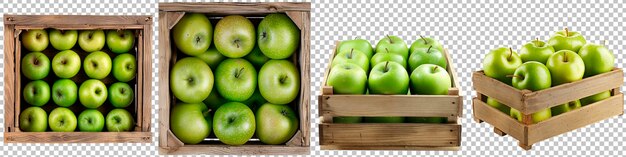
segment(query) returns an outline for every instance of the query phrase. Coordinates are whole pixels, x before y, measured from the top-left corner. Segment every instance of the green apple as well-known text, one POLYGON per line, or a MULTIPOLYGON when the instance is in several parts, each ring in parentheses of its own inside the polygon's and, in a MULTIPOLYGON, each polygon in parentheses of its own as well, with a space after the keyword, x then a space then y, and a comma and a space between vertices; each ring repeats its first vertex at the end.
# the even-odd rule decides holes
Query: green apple
POLYGON ((102 79, 109 75, 111 71, 112 67, 112 62, 110 56, 104 52, 100 51, 94 51, 96 52, 91 52, 85 59, 83 64, 83 68, 88 77, 95 79, 102 79))
POLYGON ((413 71, 410 76, 410 86, 411 94, 416 95, 448 95, 448 89, 452 87, 451 78, 447 71, 443 68, 437 65, 431 64, 422 64, 413 71))
POLYGON ((72 132, 76 129, 77 125, 77 119, 75 115, 70 109, 63 107, 58 107, 56 108, 50 112, 48 119, 48 123, 50 128, 53 132, 72 132))
POLYGON ((499 102, 496 99, 489 97, 488 96, 486 104, 487 103, 490 106, 495 108, 503 112, 504 113, 510 113, 511 108, 508 106, 506 106, 506 105, 499 102))
POLYGON ((257 31, 258 44, 260 49, 264 55, 272 59, 285 59, 291 56, 296 51, 300 44, 300 31, 296 25, 286 14, 274 13, 266 16, 259 24, 257 31))
POLYGON ((125 53, 130 51, 133 47, 134 46, 135 36, 132 30, 108 30, 106 34, 106 44, 111 51, 115 53, 125 53))
POLYGON ((522 61, 518 54, 510 48, 501 47, 491 50, 490 54, 487 54, 483 60, 483 69, 486 76, 497 79, 498 80, 511 86, 512 81, 512 77, 506 77, 509 75, 513 75, 515 71, 522 63, 522 61))
POLYGON ((388 49, 385 49, 385 51, 376 53, 371 59, 370 63, 371 67, 374 67, 375 65, 389 61, 398 63, 402 66, 406 68, 407 66, 407 59, 398 54, 394 53, 389 53, 388 49))
POLYGON ((73 105, 76 101, 78 97, 78 88, 75 82, 69 79, 62 79, 55 81, 52 87, 52 98, 55 103, 59 106, 64 107, 68 107, 73 105))
POLYGON ((220 53, 215 47, 216 46, 211 46, 207 51, 196 56, 198 58, 208 64, 211 69, 216 69, 219 64, 225 59, 228 59, 220 53))
POLYGON ((107 99, 108 94, 107 93, 107 88, 105 84, 99 80, 94 79, 90 79, 88 80, 83 82, 80 86, 78 92, 79 100, 81 104, 87 108, 97 108, 103 104, 107 99))
POLYGON ((258 44, 249 54, 244 57, 244 59, 248 60, 251 64, 253 64, 255 68, 260 69, 270 58, 264 55, 258 46, 258 44))
POLYGON ((122 82, 116 82, 118 83, 113 83, 108 89, 108 99, 109 101, 114 107, 119 108, 125 108, 130 105, 133 101, 135 96, 134 93, 133 88, 126 83, 122 82))
POLYGON ((591 43, 589 43, 580 48, 578 54, 582 59, 585 64, 585 72, 584 76, 587 77, 607 72, 611 71, 614 67, 615 59, 612 52, 603 45, 591 43))
POLYGON ((23 89, 23 93, 24 99, 27 103, 32 105, 35 106, 42 106, 46 104, 49 101, 50 97, 50 88, 48 84, 44 81, 40 80, 36 80, 28 83, 23 89))
POLYGON ((411 45, 409 50, 411 50, 408 52, 413 53, 416 49, 421 48, 430 48, 432 45, 432 48, 436 49, 441 52, 444 52, 442 44, 435 39, 433 38, 427 37, 423 37, 421 34, 420 37, 422 39, 415 40, 411 45))
POLYGON ((387 95, 392 94, 403 94, 403 95, 408 93, 409 83, 409 76, 407 72, 404 67, 397 63, 387 61, 387 62, 376 64, 372 69, 368 78, 368 85, 370 94, 383 94, 387 95))
POLYGON ((409 50, 406 44, 400 37, 387 35, 386 37, 378 41, 377 45, 376 46, 376 53, 384 52, 388 51, 389 53, 393 53, 401 55, 405 60, 408 59, 409 55, 409 50))
POLYGON ((259 90, 255 90, 254 94, 247 100, 242 102, 242 103, 246 105, 254 112, 256 112, 259 107, 267 103, 267 100, 264 99, 262 95, 261 95, 259 90))
POLYGON ((596 94, 580 99, 580 102, 582 106, 584 106, 600 101, 608 98, 611 97, 611 93, 610 91, 607 91, 596 94))
POLYGON ((348 124, 353 123, 361 123, 362 121, 362 117, 333 117, 333 123, 344 123, 348 124))
POLYGON ((187 57, 177 61, 172 68, 170 75, 170 88, 174 96, 180 100, 187 103, 199 103, 206 99, 212 91, 214 80, 213 74, 210 67, 200 59, 193 57, 187 57))
POLYGON ((109 132, 123 132, 132 131, 134 128, 135 122, 133 117, 127 110, 118 108, 112 110, 107 114, 105 122, 106 127, 109 132))
MULTIPOLYGON (((221 105, 226 103, 229 102, 229 101, 223 98, 215 88, 217 87, 215 86, 214 85, 212 91, 210 94, 203 102, 208 108, 213 110, 213 111, 220 107, 221 105)), ((256 91, 255 92, 256 94, 256 91)))
POLYGON ((214 132, 217 138, 223 143, 230 145, 242 145, 246 143, 254 134, 256 127, 255 116, 249 107, 244 104, 237 102, 230 102, 223 105, 215 111, 214 116, 213 126, 214 132))
MULTIPOLYGON (((552 117, 551 110, 550 108, 546 108, 546 109, 538 111, 532 114, 531 113, 532 123, 538 123, 542 121, 546 120, 552 117)), ((510 111, 510 116, 516 119, 521 122, 523 121, 521 112, 513 108, 511 108, 510 111)))
POLYGON ((137 64, 136 59, 134 55, 128 53, 124 53, 117 56, 113 59, 113 63, 112 72, 113 76, 119 81, 122 82, 126 82, 130 81, 134 79, 137 73, 137 64))
POLYGON ((565 30, 558 31, 548 40, 548 44, 552 46, 553 46, 554 50, 558 52, 558 51, 563 50, 569 50, 574 52, 578 52, 580 48, 586 44, 586 40, 585 39, 579 32, 569 31, 568 28, 563 29, 565 30))
POLYGON ((410 123, 447 123, 447 117, 406 117, 405 122, 410 123))
POLYGON ((350 49, 352 50, 342 52, 335 56, 331 64, 331 67, 335 67, 333 66, 344 63, 352 63, 359 66, 360 67, 365 71, 369 71, 369 66, 370 64, 368 59, 366 55, 359 51, 360 50, 350 49))
POLYGON ((172 29, 172 37, 176 46, 179 50, 185 54, 192 56, 196 56, 201 54, 207 51, 211 44, 213 37, 213 27, 211 23, 207 17, 203 14, 197 13, 188 13, 184 15, 172 29))
POLYGON ((49 32, 50 44, 57 50, 68 50, 74 47, 78 39, 78 32, 75 30, 66 30, 50 29, 49 32))
POLYGON ((30 30, 26 30, 25 32, 22 32, 20 36, 22 45, 29 51, 33 52, 37 52, 45 50, 48 46, 49 41, 48 37, 48 33, 45 30, 41 29, 34 29, 30 30))
POLYGON ((29 107, 20 113, 19 117, 19 122, 20 130, 24 132, 45 132, 48 126, 47 114, 46 111, 39 107, 32 106, 34 107, 29 107))
POLYGON ((50 61, 48 57, 44 54, 40 52, 32 52, 23 57, 21 63, 21 70, 23 75, 27 78, 31 80, 37 80, 45 78, 48 74, 50 70, 50 61))
POLYGON ((408 60, 409 70, 410 71, 412 71, 421 65, 426 64, 433 64, 442 67, 444 71, 447 67, 447 60, 443 52, 436 49, 432 47, 427 47, 429 48, 416 48, 412 51, 408 60))
POLYGON ((404 123, 405 121, 405 117, 363 117, 363 122, 366 123, 404 123))
POLYGON ((333 87, 333 94, 363 94, 367 91, 366 85, 367 87, 367 73, 357 65, 350 63, 343 63, 332 67, 327 79, 327 85, 333 87))
POLYGON ((82 30, 80 31, 79 32, 78 39, 78 43, 81 48, 82 49, 87 52, 90 52, 99 51, 104 47, 105 43, 105 34, 103 30, 82 30))
POLYGON ((520 57, 522 60, 522 62, 535 61, 545 64, 550 56, 555 52, 554 48, 550 45, 536 38, 535 40, 529 42, 522 46, 522 47, 519 52, 520 57))
POLYGON ((552 116, 556 116, 561 114, 564 113, 580 108, 582 107, 580 100, 576 100, 574 101, 568 102, 568 103, 556 106, 551 108, 551 112, 552 116))
POLYGON ((204 104, 200 103, 189 104, 185 103, 178 103, 172 107, 170 118, 170 128, 172 132, 178 139, 184 143, 189 144, 196 144, 201 142, 207 137, 211 134, 213 120, 209 110, 204 104))
POLYGON ((351 40, 345 40, 340 42, 337 48, 336 54, 337 53, 338 53, 346 51, 353 49, 358 50, 367 56, 368 59, 372 58, 372 57, 374 54, 372 46, 368 40, 362 39, 355 39, 351 40))
MULTIPOLYGON (((245 56, 252 51, 256 43, 255 31, 254 26, 250 20, 245 17, 238 15, 229 15, 219 20, 215 27, 214 37, 215 46, 220 53, 225 56, 231 58, 240 58, 245 56)), ((285 44, 284 41, 279 44, 285 44)), ((280 45, 285 46, 287 45, 280 45)))
POLYGON ((562 50, 553 54, 548 60, 546 65, 549 70, 551 74, 552 81, 552 85, 555 86, 563 84, 580 80, 583 78, 585 71, 585 64, 581 57, 576 53, 572 51, 568 50, 562 50))
POLYGON ((533 91, 538 91, 544 89, 550 88, 552 84, 550 71, 548 69, 545 65, 539 62, 535 61, 530 61, 523 64, 517 68, 512 77, 512 85, 516 88, 521 90, 526 89, 533 91))
POLYGON ((52 69, 55 74, 60 78, 70 78, 75 76, 80 70, 81 64, 81 60, 78 54, 72 50, 65 50, 56 54, 52 60, 52 69))
POLYGON ((269 102, 273 104, 286 104, 291 102, 298 96, 300 89, 300 75, 299 71, 293 63, 287 60, 271 60, 266 63, 262 67, 259 72, 258 79, 258 87, 262 96, 269 102))
POLYGON ((81 132, 100 132, 103 130, 105 123, 105 119, 102 113, 96 109, 86 109, 79 114, 78 121, 78 127, 81 132))
POLYGON ((257 86, 257 73, 253 65, 246 60, 238 58, 239 59, 227 59, 221 62, 217 69, 215 73, 215 80, 216 88, 220 95, 227 99, 227 100, 240 102, 246 100, 251 97, 255 90, 257 86))
POLYGON ((284 143, 291 139, 298 129, 299 123, 298 118, 296 114, 289 106, 285 105, 279 105, 267 103, 260 107, 256 113, 256 135, 262 143, 275 145, 284 143))

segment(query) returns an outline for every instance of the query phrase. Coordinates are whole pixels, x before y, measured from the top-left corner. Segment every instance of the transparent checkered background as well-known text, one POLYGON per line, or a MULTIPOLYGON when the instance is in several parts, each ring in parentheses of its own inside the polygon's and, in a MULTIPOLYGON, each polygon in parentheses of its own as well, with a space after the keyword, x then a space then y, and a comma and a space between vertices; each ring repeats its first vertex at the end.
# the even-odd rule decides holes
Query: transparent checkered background
MULTIPOLYGON (((616 156, 626 147, 625 130, 619 125, 624 122, 623 117, 612 118, 536 144, 531 151, 523 151, 517 145, 517 141, 510 137, 500 137, 492 133, 492 128, 487 124, 477 124, 471 118, 471 97, 475 96, 471 87, 471 72, 480 69, 482 58, 490 49, 500 46, 511 46, 517 50, 523 43, 536 37, 545 40, 555 31, 567 26, 572 30, 582 32, 588 41, 597 42, 608 40, 607 45, 616 55, 618 67, 622 68, 625 64, 623 49, 625 32, 623 16, 625 5, 616 0, 589 3, 582 0, 571 2, 560 1, 546 2, 536 0, 525 2, 505 3, 494 0, 456 2, 452 0, 439 1, 433 0, 426 1, 396 0, 389 2, 363 1, 320 1, 314 0, 312 4, 311 25, 311 42, 312 122, 312 156, 414 156, 418 155, 441 156, 451 155, 476 156, 514 155, 519 156, 587 156, 591 155, 616 156), (319 121, 317 109, 317 99, 325 68, 336 40, 344 40, 359 37, 370 40, 373 45, 386 34, 397 35, 404 39, 409 44, 418 38, 420 34, 437 38, 450 50, 460 79, 462 89, 461 94, 465 96, 464 105, 462 149, 457 151, 320 151, 317 125, 319 121)), ((124 0, 89 0, 85 1, 67 0, 36 4, 37 0, 15 1, 8 2, 2 1, 0 5, 1 13, 46 15, 50 14, 73 15, 150 15, 154 16, 153 37, 153 61, 152 122, 153 142, 149 144, 5 144, 0 141, 0 156, 83 155, 140 155, 153 156, 158 155, 158 99, 156 86, 158 82, 157 40, 158 2, 154 0, 136 0, 128 2, 124 0)), ((0 91, 0 113, 4 115, 4 91, 0 91)), ((3 140, 4 116, 0 116, 0 140, 3 140)), ((3 63, 0 63, 0 75, 4 76, 3 63)), ((0 51, 4 52, 3 42, 0 42, 0 51)), ((251 2, 251 0, 234 0, 240 2, 251 2)), ((0 89, 4 88, 4 83, 0 83, 0 89)), ((0 30, 4 30, 1 20, 0 30)), ((174 0, 161 0, 166 3, 174 0)), ((2 32, 0 39, 4 39, 2 32)))

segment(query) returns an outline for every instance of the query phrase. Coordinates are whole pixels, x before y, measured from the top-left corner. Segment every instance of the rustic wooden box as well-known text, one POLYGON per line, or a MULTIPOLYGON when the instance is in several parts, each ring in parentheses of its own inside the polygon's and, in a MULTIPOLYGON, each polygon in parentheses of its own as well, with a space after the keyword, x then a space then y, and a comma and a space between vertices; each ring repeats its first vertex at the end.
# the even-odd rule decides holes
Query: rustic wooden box
MULTIPOLYGON (((310 110, 310 40, 310 3, 159 3, 159 61, 160 67, 159 76, 159 97, 163 98, 159 103, 159 150, 161 154, 247 154, 251 155, 270 154, 309 154, 310 150, 309 146, 310 140, 310 120, 309 116, 310 110), (181 142, 170 130, 170 111, 171 107, 175 102, 169 88, 169 79, 170 69, 176 61, 177 55, 177 50, 171 41, 170 31, 178 21, 187 12, 204 13, 209 16, 218 17, 235 14, 250 17, 253 23, 258 23, 263 16, 272 13, 285 13, 291 18, 301 31, 301 44, 297 53, 291 58, 299 69, 301 80, 300 93, 296 103, 291 106, 299 115, 300 126, 296 134, 286 144, 280 145, 266 145, 258 141, 258 138, 254 137, 247 143, 241 146, 231 146, 223 144, 213 135, 200 144, 192 145, 188 145, 181 142)), ((210 18, 215 26, 216 19, 210 18)))
POLYGON ((486 122, 494 126, 494 132, 502 136, 507 134, 519 140, 519 146, 526 150, 531 149, 533 144, 558 135, 589 125, 608 118, 623 114, 624 106, 624 95, 619 91, 623 83, 623 73, 622 69, 616 68, 609 72, 586 78, 582 80, 557 86, 547 89, 533 92, 528 90, 520 90, 492 78, 486 76, 483 71, 474 72, 472 77, 474 88, 478 94, 473 100, 473 111, 474 117, 477 122, 486 122), (589 96, 605 91, 611 90, 612 97, 606 99, 583 107, 579 109, 567 112, 538 123, 532 124, 531 114, 535 112, 589 96), (523 114, 521 122, 498 110, 486 104, 487 97, 491 97, 508 106, 517 109, 523 114))
POLYGON ((319 104, 319 111, 322 121, 319 127, 321 149, 328 150, 459 150, 461 139, 461 126, 458 118, 462 116, 462 98, 459 94, 458 81, 453 63, 447 49, 444 52, 448 62, 447 70, 452 79, 452 86, 449 90, 448 95, 334 95, 332 86, 327 85, 327 77, 330 71, 330 66, 336 51, 336 46, 325 73, 321 96, 318 96, 319 104), (339 116, 362 116, 366 117, 387 116, 422 117, 448 117, 448 124, 431 124, 409 123, 385 124, 370 123, 348 124, 333 123, 333 118, 339 116))
MULTIPOLYGON (((5 122, 4 143, 120 143, 124 142, 143 143, 151 142, 150 122, 151 100, 151 75, 152 71, 151 48, 152 20, 151 16, 110 16, 66 15, 4 15, 4 45, 5 97, 5 122), (32 29, 45 29, 48 28, 79 30, 98 29, 135 29, 136 39, 134 54, 137 59, 138 71, 136 78, 128 83, 135 89, 135 98, 133 104, 125 108, 135 116, 136 125, 134 131, 130 132, 22 132, 19 127, 19 118, 20 112, 28 107, 22 97, 22 89, 29 80, 23 80, 20 70, 21 59, 28 51, 23 51, 20 39, 20 33, 25 30, 32 29)), ((75 77, 71 78, 78 85, 88 78, 81 67, 80 71, 75 77)), ((51 60, 58 51, 50 45, 43 52, 51 60)), ((114 108, 107 100, 99 109, 104 115, 114 108)), ((77 101, 70 109, 77 115, 85 108, 77 101)), ((78 53, 82 60, 88 55, 77 45, 71 49, 78 53)), ((58 106, 51 101, 42 107, 48 113, 58 106)), ((117 81, 110 75, 101 80, 108 86, 117 81)), ((52 77, 57 77, 51 72, 44 80, 51 86, 53 82, 52 77)), ((110 55, 112 60, 115 55, 105 46, 102 51, 110 55)))

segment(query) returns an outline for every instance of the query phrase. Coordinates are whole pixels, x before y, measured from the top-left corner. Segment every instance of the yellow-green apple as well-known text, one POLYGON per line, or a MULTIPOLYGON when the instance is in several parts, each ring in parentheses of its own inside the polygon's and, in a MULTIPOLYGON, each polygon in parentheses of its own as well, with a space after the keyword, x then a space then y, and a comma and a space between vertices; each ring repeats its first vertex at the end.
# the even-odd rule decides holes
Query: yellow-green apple
POLYGON ((336 65, 344 63, 352 63, 359 66, 360 67, 365 71, 369 71, 369 66, 370 64, 368 59, 366 55, 361 52, 361 51, 353 49, 350 49, 350 50, 342 52, 336 55, 333 59, 332 64, 331 62, 331 67, 333 67, 336 65))
POLYGON ((275 145, 284 143, 291 139, 298 129, 299 123, 298 118, 295 112, 287 105, 279 105, 267 103, 259 107, 259 108, 256 112, 256 135, 262 143, 275 145))
POLYGON ((607 72, 611 71, 614 67, 615 59, 612 52, 607 48, 603 45, 591 43, 589 43, 580 48, 578 54, 582 59, 585 64, 585 77, 587 77, 607 72))
POLYGON ((37 80, 45 78, 48 74, 50 70, 50 61, 48 57, 44 54, 40 52, 33 52, 26 54, 23 59, 22 57, 21 66, 21 70, 23 75, 27 78, 31 80, 37 80))
POLYGON ((553 46, 554 50, 558 52, 558 51, 563 50, 569 50, 574 52, 578 52, 580 48, 586 44, 586 41, 584 37, 579 32, 569 31, 568 28, 563 29, 565 30, 558 31, 548 40, 548 44, 552 46, 553 46))
POLYGON ((447 67, 447 60, 443 52, 433 47, 429 47, 427 48, 415 48, 413 52, 412 50, 408 61, 409 69, 407 70, 411 71, 424 64, 433 64, 442 67, 444 71, 447 67))
POLYGON ((420 34, 420 39, 416 40, 412 43, 410 47, 409 52, 412 53, 416 50, 414 49, 423 48, 428 48, 432 46, 432 48, 439 50, 440 52, 444 52, 442 44, 440 42, 433 38, 428 37, 424 37, 421 35, 420 34))
POLYGON ((582 106, 584 106, 600 101, 608 98, 611 97, 611 92, 609 91, 605 91, 603 92, 586 97, 581 99, 580 102, 582 106))
POLYGON ((576 100, 564 104, 552 107, 551 110, 552 116, 556 116, 561 114, 564 113, 580 108, 582 106, 580 100, 576 100))
POLYGON ((34 29, 30 30, 27 30, 21 33, 20 37, 22 45, 29 51, 33 52, 37 52, 45 50, 48 46, 49 42, 48 34, 45 30, 41 29, 34 29))
POLYGON ((499 102, 495 99, 490 97, 487 98, 487 103, 488 105, 493 107, 503 112, 504 113, 510 113, 511 108, 507 106, 506 105, 499 102))
POLYGON ((199 103, 206 99, 212 91, 213 86, 214 82, 214 77, 210 67, 206 63, 199 59, 194 57, 187 57, 177 61, 172 68, 170 75, 170 88, 174 96, 180 100, 187 103, 199 103))
POLYGON ((33 106, 42 106, 46 104, 49 101, 50 97, 50 88, 48 84, 44 81, 40 80, 36 80, 28 83, 23 89, 23 96, 25 101, 33 106))
POLYGON ((256 69, 259 70, 270 58, 264 55, 261 51, 257 44, 253 50, 247 55, 243 58, 247 60, 251 63, 252 64, 253 64, 256 69))
POLYGON ((363 94, 367 91, 366 85, 367 87, 367 75, 365 71, 358 66, 354 64, 350 63, 343 63, 332 67, 330 73, 328 74, 327 85, 333 87, 333 94, 363 94))
POLYGON ((223 98, 215 88, 217 87, 215 86, 214 85, 212 91, 210 94, 203 102, 208 108, 214 111, 218 108, 223 104, 229 102, 229 101, 223 98))
POLYGON ((351 40, 345 40, 340 42, 337 48, 336 54, 337 53, 338 53, 346 51, 353 49, 358 50, 367 56, 368 59, 371 59, 374 54, 372 46, 369 41, 368 41, 364 39, 355 39, 351 40))
POLYGON ((52 69, 56 76, 60 78, 70 78, 75 76, 80 70, 81 64, 81 60, 78 54, 72 50, 65 50, 56 54, 52 60, 52 69))
POLYGON ((134 46, 135 36, 132 30, 108 30, 106 34, 106 44, 111 51, 115 53, 125 53, 130 51, 133 47, 134 46))
POLYGON ((522 46, 519 52, 519 54, 522 60, 522 62, 535 61, 545 64, 550 56, 555 52, 554 48, 550 45, 536 38, 535 40, 529 42, 522 46))
MULTIPOLYGON (((250 20, 245 17, 238 15, 229 15, 219 20, 215 27, 213 39, 216 49, 225 56, 231 58, 240 58, 245 56, 252 51, 256 43, 256 39, 254 26, 250 20)), ((281 46, 286 46, 282 44, 286 41, 280 41, 281 46)))
POLYGON ((81 132, 100 132, 103 130, 105 123, 105 119, 102 113, 96 109, 86 109, 79 114, 78 121, 78 127, 81 132))
POLYGON ((104 47, 105 43, 105 34, 103 30, 82 30, 80 31, 79 32, 78 39, 78 43, 81 48, 82 49, 87 52, 90 52, 99 51, 104 47))
MULTIPOLYGON (((542 121, 546 120, 552 117, 551 110, 550 108, 546 108, 546 109, 541 110, 531 114, 532 123, 538 123, 542 121)), ((523 121, 521 112, 513 108, 511 108, 510 111, 510 116, 516 119, 521 122, 523 121)))
POLYGON ((413 70, 410 76, 410 86, 411 94, 416 95, 448 95, 448 90, 452 85, 450 76, 444 68, 434 64, 423 64, 413 70))
POLYGON ((510 48, 501 47, 499 48, 493 49, 490 53, 486 55, 482 62, 485 75, 489 77, 494 78, 506 84, 511 85, 512 81, 512 77, 506 77, 509 75, 513 75, 515 71, 522 63, 522 61, 518 54, 510 48))
POLYGON ((405 60, 408 59, 409 55, 409 50, 406 44, 400 37, 387 35, 386 37, 379 40, 376 46, 375 52, 377 53, 384 52, 388 51, 389 53, 393 53, 401 55, 405 60))
POLYGON ((107 92, 107 88, 105 84, 99 80, 95 79, 90 79, 88 80, 83 82, 80 86, 78 92, 79 100, 81 104, 87 108, 97 108, 103 104, 107 99, 108 94, 107 92))
POLYGON ((125 108, 131 104, 133 102, 134 98, 134 91, 132 87, 126 83, 122 82, 116 82, 111 85, 108 89, 108 99, 109 101, 112 105, 113 106, 117 108, 125 108))
POLYGON ((45 132, 48 126, 48 119, 47 121, 48 116, 46 112, 46 111, 39 107, 33 106, 31 106, 22 111, 19 116, 19 126, 21 131, 26 132, 45 132))
POLYGON ((546 66, 549 70, 551 74, 552 80, 552 85, 555 86, 563 84, 580 80, 583 78, 585 71, 585 64, 581 57, 576 53, 572 51, 568 50, 562 50, 553 54, 548 60, 546 66))
POLYGON ((213 130, 217 138, 223 143, 230 145, 242 145, 246 143, 254 134, 256 127, 255 115, 254 114, 249 107, 244 104, 237 102, 231 102, 224 104, 215 111, 214 116, 213 126, 213 130))
POLYGON ((75 82, 69 79, 61 79, 56 81, 55 81, 52 87, 52 98, 55 104, 62 107, 68 107, 73 105, 76 101, 78 97, 78 88, 75 82))
POLYGON ((533 91, 538 91, 544 89, 550 88, 552 84, 551 79, 551 74, 547 67, 543 64, 539 62, 535 61, 530 61, 523 64, 517 68, 512 76, 512 85, 516 88, 521 90, 526 89, 533 91))
POLYGON ((404 123, 405 121, 405 117, 363 117, 362 120, 365 123, 404 123))
POLYGON ((264 104, 267 103, 267 100, 264 99, 262 95, 261 95, 259 90, 255 90, 254 94, 247 100, 243 101, 242 103, 246 105, 254 112, 256 112, 259 107, 264 104))
POLYGON ((132 131, 134 128, 135 122, 133 117, 128 111, 124 109, 117 108, 110 111, 109 112, 106 117, 105 123, 106 127, 109 132, 123 132, 132 131))
POLYGON ((176 46, 179 50, 185 54, 192 56, 196 56, 203 53, 207 51, 211 44, 213 37, 213 27, 211 23, 207 17, 203 14, 197 13, 189 13, 184 15, 172 29, 172 37, 176 46))
POLYGON ((215 72, 215 82, 216 88, 220 95, 227 99, 227 100, 240 102, 246 100, 252 96, 257 86, 257 72, 252 64, 247 61, 247 60, 239 58, 235 59, 231 58, 232 59, 227 59, 221 62, 215 72))
POLYGON ((382 52, 379 52, 375 54, 374 55, 371 59, 370 64, 371 67, 374 67, 375 65, 389 61, 399 63, 401 66, 406 68, 407 66, 407 58, 405 58, 398 54, 394 53, 389 53, 388 49, 386 49, 382 52))
POLYGON ((392 94, 400 94, 404 95, 408 93, 409 83, 409 76, 405 68, 403 68, 399 63, 391 62, 387 61, 387 62, 376 64, 372 69, 368 78, 368 85, 370 94, 383 94, 387 95, 392 94))
POLYGON ((211 46, 207 51, 196 56, 198 58, 205 62, 205 63, 209 65, 209 66, 212 70, 216 69, 221 62, 227 58, 220 53, 215 47, 216 46, 211 46))
POLYGON ((286 104, 294 100, 298 96, 300 89, 300 75, 299 71, 293 63, 287 60, 270 60, 263 65, 259 72, 258 79, 258 87, 262 96, 269 102, 275 104, 286 104))
POLYGON ((49 34, 50 44, 57 50, 68 50, 74 47, 78 39, 78 32, 75 30, 67 30, 51 29, 49 30, 49 34))
POLYGON ((94 51, 96 52, 91 52, 85 59, 83 64, 83 68, 88 77, 95 79, 102 79, 109 75, 111 71, 112 67, 112 62, 110 56, 104 52, 100 51, 94 51))
POLYGON ((274 13, 266 16, 259 24, 257 31, 258 45, 263 54, 268 57, 272 59, 285 59, 289 57, 296 51, 300 44, 300 30, 295 24, 286 14, 274 13))
POLYGON ((200 103, 195 103, 191 104, 185 103, 178 103, 173 106, 170 117, 170 128, 172 132, 178 139, 184 143, 189 144, 196 144, 201 142, 207 137, 211 134, 213 120, 209 110, 204 104, 200 103))
POLYGON ((117 56, 113 59, 112 69, 112 73, 114 77, 115 78, 119 81, 122 82, 126 82, 130 81, 134 79, 137 73, 137 64, 136 59, 134 55, 128 53, 124 53, 117 56))
POLYGON ((77 125, 77 119, 75 115, 70 109, 63 107, 58 107, 56 108, 50 112, 48 119, 48 123, 50 128, 53 132, 72 132, 76 129, 77 125))

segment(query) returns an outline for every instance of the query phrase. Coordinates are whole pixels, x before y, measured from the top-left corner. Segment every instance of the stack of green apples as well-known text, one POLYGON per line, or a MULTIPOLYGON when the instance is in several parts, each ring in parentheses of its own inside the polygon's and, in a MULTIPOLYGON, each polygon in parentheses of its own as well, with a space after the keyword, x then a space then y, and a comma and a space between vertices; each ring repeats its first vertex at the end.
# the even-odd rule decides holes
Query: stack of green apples
POLYGON ((126 109, 133 101, 134 97, 133 88, 126 83, 135 79, 137 65, 135 56, 127 52, 133 52, 135 36, 132 30, 61 30, 55 29, 41 30, 29 30, 22 33, 20 39, 24 50, 31 51, 22 57, 21 66, 21 75, 29 80, 23 89, 23 100, 31 106, 23 110, 19 116, 20 130, 27 132, 43 132, 49 130, 56 132, 74 132, 78 126, 78 131, 85 132, 95 132, 108 131, 113 132, 130 131, 134 129, 134 118, 126 109), (107 87, 103 82, 111 73, 118 82, 111 84, 107 87), (108 99, 111 105, 117 109, 110 110, 105 118, 101 112, 107 110, 108 106, 103 106, 108 99), (57 106, 48 114, 44 108, 48 105, 52 96, 52 102, 57 106), (82 111, 77 118, 74 112, 69 108, 78 102, 83 106, 74 106, 74 111, 82 111), (83 74, 78 74, 81 70, 81 61, 83 74), (103 50, 106 42, 108 49, 103 50), (81 55, 87 55, 82 61, 81 55), (49 75, 51 69, 55 75, 49 75), (49 43, 54 49, 48 48, 49 43), (53 83, 51 89, 48 83, 53 83), (76 83, 81 83, 79 88, 76 83), (53 56, 52 61, 48 58, 53 56))
POLYGON ((243 145, 256 134, 260 141, 266 144, 284 144, 296 133, 299 123, 297 115, 289 105, 296 102, 300 89, 300 74, 298 68, 291 60, 300 45, 300 31, 293 21, 285 14, 270 14, 264 17, 256 27, 248 18, 238 15, 231 15, 223 17, 214 26, 205 14, 187 13, 173 28, 171 33, 178 52, 178 59, 171 69, 170 78, 170 88, 177 101, 173 106, 170 115, 170 128, 176 137, 184 143, 189 144, 198 144, 213 133, 222 143, 230 145, 243 145))
MULTIPOLYGON (((333 86, 333 94, 350 94, 359 95, 368 94, 391 95, 404 95, 408 94, 419 95, 448 95, 448 90, 451 86, 451 78, 447 71, 447 60, 442 46, 436 39, 422 37, 411 44, 410 49, 407 45, 400 37, 388 35, 379 40, 374 50, 368 41, 363 39, 348 40, 340 42, 337 48, 335 56, 331 64, 331 69, 328 75, 327 82, 327 86, 333 86)), ((447 122, 447 118, 443 117, 334 117, 332 122, 339 123, 401 123, 405 122, 414 123, 443 123, 447 122)))
MULTIPOLYGON (((537 39, 531 41, 522 46, 519 54, 510 48, 502 47, 494 49, 486 55, 483 61, 483 69, 486 76, 491 77, 521 90, 537 91, 564 84, 581 80, 584 78, 611 71, 613 69, 615 60, 611 51, 602 44, 588 43, 582 35, 578 32, 570 31, 566 28, 551 35, 547 43, 537 39)), ((607 98, 611 96, 610 91, 606 91, 585 98, 539 111, 532 114, 532 122, 537 123, 548 119, 554 116, 577 109, 581 107, 607 98)), ((521 121, 522 121, 522 116, 520 112, 501 103, 494 99, 489 97, 487 100, 487 104, 521 121)))

